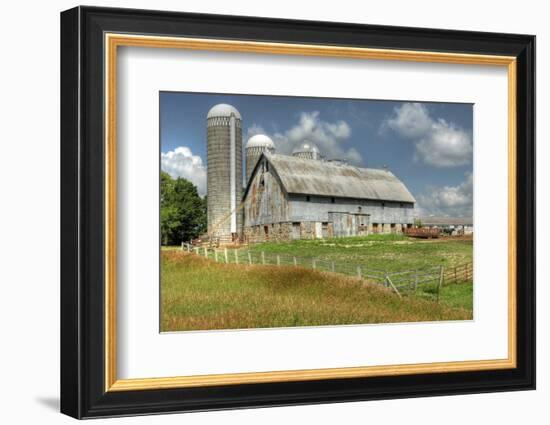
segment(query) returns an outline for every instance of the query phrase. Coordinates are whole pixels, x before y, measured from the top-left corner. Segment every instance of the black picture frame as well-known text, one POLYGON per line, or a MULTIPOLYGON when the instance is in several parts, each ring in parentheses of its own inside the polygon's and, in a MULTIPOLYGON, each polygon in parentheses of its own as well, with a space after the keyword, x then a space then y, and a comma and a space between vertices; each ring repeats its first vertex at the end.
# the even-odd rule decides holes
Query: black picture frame
POLYGON ((305 21, 108 8, 77 7, 61 13, 61 354, 61 413, 80 418, 306 404, 535 389, 535 37, 530 35, 490 33, 305 21), (130 33, 322 45, 514 56, 517 60, 517 367, 512 369, 288 382, 132 391, 105 392, 104 296, 105 245, 104 234, 104 125, 104 32, 130 33))

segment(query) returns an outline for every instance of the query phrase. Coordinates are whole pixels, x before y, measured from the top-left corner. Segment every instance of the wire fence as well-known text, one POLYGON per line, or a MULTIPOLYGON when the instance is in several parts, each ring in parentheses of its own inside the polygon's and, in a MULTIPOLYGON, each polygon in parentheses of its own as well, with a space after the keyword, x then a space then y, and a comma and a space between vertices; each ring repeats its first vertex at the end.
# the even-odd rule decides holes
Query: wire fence
POLYGON ((439 302, 442 285, 471 282, 473 278, 473 263, 469 262, 445 267, 441 265, 423 267, 414 269, 398 271, 390 271, 373 268, 360 264, 351 264, 347 262, 339 262, 321 259, 296 256, 288 254, 279 254, 238 249, 203 247, 198 247, 188 243, 182 243, 181 249, 219 263, 243 265, 264 265, 301 267, 324 272, 330 272, 359 278, 369 282, 378 284, 391 289, 399 296, 410 295, 415 295, 427 298, 432 298, 439 302))

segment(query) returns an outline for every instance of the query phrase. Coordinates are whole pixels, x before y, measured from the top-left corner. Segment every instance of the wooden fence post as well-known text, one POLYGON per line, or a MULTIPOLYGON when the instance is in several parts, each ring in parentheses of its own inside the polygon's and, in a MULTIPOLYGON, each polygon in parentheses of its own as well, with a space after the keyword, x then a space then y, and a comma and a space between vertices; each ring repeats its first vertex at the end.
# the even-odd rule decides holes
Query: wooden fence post
POLYGON ((414 290, 415 294, 416 293, 418 286, 418 271, 416 268, 415 273, 414 290))
POLYGON ((205 258, 208 258, 208 249, 206 246, 204 249, 204 254, 205 258))
POLYGON ((261 252, 262 264, 265 265, 265 255, 264 251, 261 252))
POLYGON ((181 245, 181 250, 184 251, 184 242, 182 242, 181 245))
POLYGON ((452 282, 456 284, 458 282, 457 271, 457 267, 455 264, 454 269, 454 282, 452 282))
POLYGON ((238 250, 236 249, 234 250, 235 258, 235 264, 239 264, 238 255, 238 250))
POLYGON ((277 266, 280 266, 280 257, 278 254, 276 258, 277 260, 277 266))
POLYGON ((294 265, 296 268, 297 264, 297 260, 295 256, 293 258, 294 265))
POLYGON ((228 254, 227 249, 228 248, 224 247, 224 251, 225 261, 226 265, 228 262, 228 254))
POLYGON ((191 249, 191 245, 189 244, 187 244, 187 250, 189 253, 191 249))
POLYGON ((362 278, 362 274, 361 267, 359 266, 357 266, 357 272, 358 278, 362 279, 360 278, 362 278))
POLYGON ((249 264, 252 265, 252 259, 250 251, 248 251, 248 256, 249 264))
POLYGON ((218 253, 216 249, 214 249, 214 252, 215 262, 218 262, 218 253))
POLYGON ((316 269, 316 261, 314 258, 312 261, 312 268, 315 269, 316 269))
POLYGON ((439 304, 440 297, 440 293, 443 282, 444 267, 441 264, 440 269, 440 273, 438 285, 437 296, 437 301, 439 304))
POLYGON ((334 272, 335 272, 335 264, 333 261, 331 264, 331 271, 334 272))

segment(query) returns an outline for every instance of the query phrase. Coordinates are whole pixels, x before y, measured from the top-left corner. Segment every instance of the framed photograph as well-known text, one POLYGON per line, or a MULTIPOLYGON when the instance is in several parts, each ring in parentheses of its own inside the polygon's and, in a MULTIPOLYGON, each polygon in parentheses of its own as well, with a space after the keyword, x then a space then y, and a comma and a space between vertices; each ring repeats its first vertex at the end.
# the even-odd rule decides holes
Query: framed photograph
POLYGON ((535 389, 535 36, 119 9, 79 7, 61 13, 61 191, 62 195, 61 360, 61 412, 80 418, 535 389))

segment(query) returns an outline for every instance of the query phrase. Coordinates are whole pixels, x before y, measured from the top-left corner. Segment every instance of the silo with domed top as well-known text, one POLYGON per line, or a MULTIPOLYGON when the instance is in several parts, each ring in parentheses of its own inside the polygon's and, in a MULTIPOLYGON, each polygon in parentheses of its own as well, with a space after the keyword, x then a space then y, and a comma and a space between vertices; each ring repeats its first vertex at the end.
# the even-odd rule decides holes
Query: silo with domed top
POLYGON ((207 115, 207 231, 210 236, 219 238, 221 242, 228 242, 236 239, 240 235, 242 227, 242 213, 240 213, 240 206, 242 195, 242 119, 238 110, 233 106, 226 104, 218 104, 211 108, 207 115))

